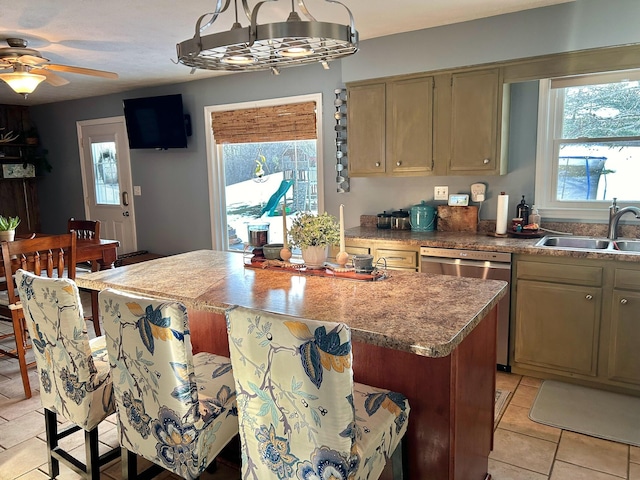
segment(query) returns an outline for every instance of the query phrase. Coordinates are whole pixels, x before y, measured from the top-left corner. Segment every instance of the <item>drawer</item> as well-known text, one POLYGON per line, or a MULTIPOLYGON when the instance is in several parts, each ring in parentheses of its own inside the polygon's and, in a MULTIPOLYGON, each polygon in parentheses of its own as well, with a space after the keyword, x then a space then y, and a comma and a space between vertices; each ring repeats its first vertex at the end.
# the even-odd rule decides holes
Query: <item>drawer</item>
POLYGON ((635 290, 640 291, 640 270, 631 270, 616 268, 614 276, 614 288, 620 289, 635 290))
MULTIPOLYGON (((352 246, 346 245, 345 248, 346 252, 350 255, 370 254, 370 248, 366 247, 356 246, 352 246)), ((329 256, 330 259, 334 260, 339 252, 339 247, 337 246, 330 247, 329 256)))
POLYGON ((416 251, 397 250, 385 249, 377 249, 376 252, 377 257, 376 260, 383 258, 387 259, 386 260, 387 267, 398 267, 416 270, 418 266, 417 260, 418 258, 418 252, 416 251))
POLYGON ((539 262, 519 261, 517 264, 517 279, 527 279, 557 283, 561 283, 590 286, 602 286, 603 268, 597 266, 575 265, 547 263, 539 262))

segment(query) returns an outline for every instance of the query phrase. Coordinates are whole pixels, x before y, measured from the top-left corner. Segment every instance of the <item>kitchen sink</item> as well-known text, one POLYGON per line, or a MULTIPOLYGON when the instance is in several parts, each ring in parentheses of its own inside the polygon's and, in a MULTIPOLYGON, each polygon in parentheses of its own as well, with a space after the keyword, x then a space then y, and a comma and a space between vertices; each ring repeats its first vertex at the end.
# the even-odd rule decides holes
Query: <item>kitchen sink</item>
POLYGON ((546 236, 535 245, 538 246, 574 249, 595 249, 600 250, 609 248, 610 240, 585 237, 576 237, 570 236, 564 237, 550 236, 546 236))
POLYGON ((537 247, 562 249, 567 250, 589 250, 625 253, 640 254, 640 239, 626 239, 610 240, 606 238, 599 238, 575 236, 545 236, 534 245, 537 247))
POLYGON ((640 252, 640 240, 617 240, 612 242, 612 248, 615 250, 635 252, 640 252))

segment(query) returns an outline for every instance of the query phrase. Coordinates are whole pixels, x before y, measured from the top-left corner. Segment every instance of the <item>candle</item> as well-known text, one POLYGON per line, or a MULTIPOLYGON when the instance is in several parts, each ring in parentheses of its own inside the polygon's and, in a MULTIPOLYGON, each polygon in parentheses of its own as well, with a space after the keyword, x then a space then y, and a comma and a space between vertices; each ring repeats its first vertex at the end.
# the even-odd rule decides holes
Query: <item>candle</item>
POLYGON ((286 249, 288 248, 287 233, 286 210, 286 199, 287 198, 283 197, 282 217, 283 227, 283 248, 286 249))
POLYGON ((345 244, 344 223, 344 206, 342 203, 340 206, 340 220, 339 218, 340 224, 340 252, 345 252, 345 244))

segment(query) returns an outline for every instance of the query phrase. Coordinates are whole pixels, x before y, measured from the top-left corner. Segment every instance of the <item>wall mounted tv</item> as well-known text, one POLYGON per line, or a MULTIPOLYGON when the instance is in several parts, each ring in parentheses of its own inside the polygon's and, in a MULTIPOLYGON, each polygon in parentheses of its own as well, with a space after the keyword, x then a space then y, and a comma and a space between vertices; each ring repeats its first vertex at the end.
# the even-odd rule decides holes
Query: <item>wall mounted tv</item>
POLYGON ((187 148, 187 136, 191 134, 189 116, 184 114, 181 94, 130 99, 124 99, 124 113, 130 149, 154 149, 187 148))

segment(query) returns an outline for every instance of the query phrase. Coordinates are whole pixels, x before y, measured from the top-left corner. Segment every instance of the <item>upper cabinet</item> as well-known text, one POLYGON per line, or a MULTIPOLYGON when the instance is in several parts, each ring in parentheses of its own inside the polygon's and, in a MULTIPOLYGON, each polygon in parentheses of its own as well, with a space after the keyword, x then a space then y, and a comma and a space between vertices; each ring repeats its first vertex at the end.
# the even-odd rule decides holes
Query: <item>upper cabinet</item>
POLYGON ((506 93, 503 86, 499 68, 447 72, 430 75, 412 75, 347 84, 348 98, 349 173, 352 176, 386 176, 449 175, 485 175, 506 173, 506 163, 503 154, 507 120, 503 113, 508 104, 502 100, 506 93))
POLYGON ((434 78, 420 76, 348 85, 348 128, 349 176, 402 176, 425 175, 433 172, 433 132, 434 78))
MULTIPOLYGON (((506 173, 506 144, 500 140, 507 138, 506 106, 503 97, 505 93, 498 68, 496 68, 451 74, 451 94, 450 149, 447 164, 447 175, 481 175, 506 173)), ((446 128, 446 124, 439 126, 446 128)))

